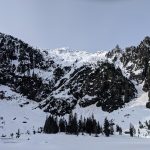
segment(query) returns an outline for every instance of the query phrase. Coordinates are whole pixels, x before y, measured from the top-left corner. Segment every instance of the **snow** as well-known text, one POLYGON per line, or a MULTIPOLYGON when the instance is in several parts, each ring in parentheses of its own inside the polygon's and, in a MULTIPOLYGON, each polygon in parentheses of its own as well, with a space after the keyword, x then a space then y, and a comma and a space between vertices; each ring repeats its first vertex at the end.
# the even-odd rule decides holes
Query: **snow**
MULTIPOLYGON (((103 51, 94 53, 90 52, 92 53, 84 51, 72 50, 68 48, 59 48, 57 49, 50 49, 46 50, 49 54, 46 57, 46 59, 53 58, 54 62, 58 62, 57 63, 62 65, 63 66, 74 66, 78 68, 79 67, 86 63, 91 63, 89 64, 96 63, 98 62, 96 61, 102 61, 106 60, 105 54, 106 56, 107 51, 103 51)), ((43 54, 45 54, 44 51, 46 51, 44 50, 42 50, 43 52, 43 54)))
POLYGON ((33 128, 37 130, 37 128, 42 127, 46 118, 47 113, 43 113, 43 111, 36 107, 39 105, 35 102, 32 102, 25 97, 22 96, 12 91, 9 87, 0 85, 0 92, 1 90, 5 91, 5 96, 8 97, 10 96, 13 100, 6 99, 0 100, 0 117, 3 117, 3 119, 0 119, 0 127, 1 125, 0 132, 0 136, 3 134, 8 136, 12 133, 16 133, 19 128, 22 133, 26 133, 28 129, 31 133, 33 130, 33 128), (29 104, 27 104, 25 103, 29 102, 29 104), (23 107, 20 106, 24 105, 23 106, 23 107), (24 123, 25 122, 27 123, 24 123))
POLYGON ((0 145, 1 149, 6 150, 11 150, 9 149, 18 150, 16 149, 27 150, 25 149, 32 150, 34 149, 39 150, 60 150, 58 149, 65 150, 89 150, 93 149, 94 150, 98 149, 115 150, 121 149, 122 150, 134 150, 132 149, 141 150, 149 150, 150 144, 150 139, 134 138, 129 137, 125 136, 120 136, 106 137, 102 136, 98 137, 85 136, 79 135, 80 136, 70 135, 59 134, 55 135, 49 135, 41 134, 39 135, 34 135, 30 136, 30 140, 27 140, 27 137, 25 137, 15 140, 17 139, 10 139, 4 140, 6 139, 0 139, 0 145))
POLYGON ((33 72, 39 76, 37 77, 41 77, 42 78, 44 82, 49 83, 50 80, 53 79, 53 72, 52 68, 51 71, 46 71, 35 68, 36 69, 32 70, 31 71, 31 75, 33 71, 35 71, 33 72))

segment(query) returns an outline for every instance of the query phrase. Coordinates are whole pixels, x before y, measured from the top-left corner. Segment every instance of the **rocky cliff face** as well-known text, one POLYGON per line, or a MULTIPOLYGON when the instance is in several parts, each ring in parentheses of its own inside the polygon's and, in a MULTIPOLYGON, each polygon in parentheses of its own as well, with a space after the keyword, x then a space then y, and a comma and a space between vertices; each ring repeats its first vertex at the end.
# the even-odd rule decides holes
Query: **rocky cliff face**
MULTIPOLYGON (((126 69, 126 73, 128 76, 130 80, 135 81, 137 85, 139 84, 143 84, 143 91, 148 92, 149 98, 149 100, 150 101, 150 37, 145 37, 145 39, 136 47, 134 46, 126 48, 124 52, 122 52, 120 59, 120 61, 125 69, 126 69)), ((117 58, 116 53, 110 52, 109 53, 109 57, 112 58, 117 58)), ((146 107, 150 108, 150 103, 148 102, 146 106, 146 107)), ((119 53, 121 52, 119 51, 118 51, 119 53)))
MULTIPOLYGON (((15 38, 1 33, 0 36, 0 84, 6 85, 10 87, 15 91, 25 96, 29 99, 39 102, 39 107, 45 111, 50 112, 53 114, 63 115, 70 112, 78 105, 81 107, 86 107, 90 105, 95 105, 104 111, 111 112, 122 107, 136 97, 137 93, 135 86, 135 84, 143 84, 143 89, 146 93, 150 88, 150 68, 149 63, 150 57, 150 38, 146 37, 137 47, 131 47, 127 48, 123 51, 118 46, 110 52, 105 52, 89 53, 81 51, 72 51, 64 49, 60 49, 47 51, 43 51, 35 49, 22 41, 15 38)), ((149 102, 146 106, 149 107, 149 102)))

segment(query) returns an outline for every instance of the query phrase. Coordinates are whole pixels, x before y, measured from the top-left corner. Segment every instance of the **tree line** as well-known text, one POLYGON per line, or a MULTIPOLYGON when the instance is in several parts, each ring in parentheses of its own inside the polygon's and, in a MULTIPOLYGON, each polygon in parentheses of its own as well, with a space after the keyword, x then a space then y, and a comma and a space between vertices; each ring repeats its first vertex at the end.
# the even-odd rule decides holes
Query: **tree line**
POLYGON ((119 133, 121 136, 122 132, 122 128, 120 126, 116 125, 116 129, 114 129, 114 124, 113 120, 109 120, 106 118, 104 119, 104 123, 102 126, 94 117, 94 115, 91 115, 93 116, 87 118, 83 118, 81 115, 79 120, 77 117, 77 115, 76 113, 74 114, 71 113, 68 118, 68 122, 65 118, 61 118, 59 119, 55 116, 51 115, 46 119, 44 127, 44 133, 53 134, 60 132, 62 132, 68 134, 72 134, 76 135, 83 134, 81 135, 87 134, 92 135, 92 134, 96 136, 96 137, 100 134, 104 135, 108 137, 111 135, 113 135, 115 131, 119 133))

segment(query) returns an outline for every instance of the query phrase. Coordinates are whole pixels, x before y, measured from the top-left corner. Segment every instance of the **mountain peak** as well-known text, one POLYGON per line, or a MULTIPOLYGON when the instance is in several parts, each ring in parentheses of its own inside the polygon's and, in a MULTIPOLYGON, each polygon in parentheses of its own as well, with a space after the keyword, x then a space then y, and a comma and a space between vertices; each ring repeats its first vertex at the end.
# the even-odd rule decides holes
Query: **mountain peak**
POLYGON ((148 36, 146 36, 142 42, 146 47, 150 47, 150 37, 148 36))

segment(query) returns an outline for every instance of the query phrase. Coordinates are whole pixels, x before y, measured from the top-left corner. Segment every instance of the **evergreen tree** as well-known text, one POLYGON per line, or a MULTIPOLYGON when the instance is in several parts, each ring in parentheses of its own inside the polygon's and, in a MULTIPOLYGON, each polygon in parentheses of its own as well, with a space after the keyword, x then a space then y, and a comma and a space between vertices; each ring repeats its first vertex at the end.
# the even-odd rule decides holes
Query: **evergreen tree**
POLYGON ((84 129, 84 124, 82 118, 82 114, 78 123, 78 132, 81 133, 79 132, 83 133, 84 132, 83 129, 84 131, 83 127, 84 129))
POLYGON ((100 129, 99 131, 100 127, 96 121, 96 123, 94 127, 94 131, 95 137, 98 137, 98 135, 100 131, 100 129))
POLYGON ((133 137, 136 132, 136 131, 133 125, 130 123, 130 125, 129 132, 131 137, 133 137))
POLYGON ((119 135, 122 135, 122 128, 120 126, 119 131, 119 135))
POLYGON ((106 136, 109 137, 110 135, 110 125, 108 120, 106 119, 108 118, 105 118, 104 123, 103 131, 106 136))
POLYGON ((78 134, 78 126, 77 115, 75 112, 74 116, 73 116, 72 112, 69 116, 69 119, 68 124, 66 128, 66 132, 70 134, 78 134))
POLYGON ((54 118, 54 117, 50 115, 48 119, 47 117, 44 127, 44 132, 47 133, 58 133, 59 129, 58 127, 57 118, 54 118))
POLYGON ((13 138, 14 134, 12 133, 11 132, 10 137, 13 138))
POLYGON ((19 138, 21 134, 19 128, 18 131, 16 133, 16 138, 19 138))
POLYGON ((87 132, 90 136, 92 134, 93 128, 92 119, 91 118, 87 118, 86 123, 86 134, 87 132))
POLYGON ((71 114, 73 113, 69 114, 69 118, 68 123, 66 128, 66 132, 69 134, 73 133, 72 132, 72 126, 73 114, 71 114))
POLYGON ((63 120, 62 117, 59 121, 59 131, 62 132, 66 132, 66 121, 63 117, 63 120))
MULTIPOLYGON (((87 119, 84 118, 83 125, 83 131, 85 134, 86 130, 86 125, 87 119)), ((83 133, 82 132, 82 134, 83 134, 83 133)))
POLYGON ((119 132, 119 135, 122 135, 122 128, 120 126, 116 125, 116 132, 119 132))
POLYGON ((78 127, 77 114, 75 113, 73 117, 72 124, 72 133, 78 135, 78 127))
POLYGON ((148 123, 148 121, 145 122, 146 127, 147 125, 148 130, 150 130, 150 119, 148 123))
POLYGON ((143 124, 139 121, 139 127, 140 129, 144 128, 143 124))
POLYGON ((102 130, 100 125, 98 121, 97 126, 97 134, 103 133, 102 132, 102 130))
POLYGON ((95 135, 99 134, 97 132, 97 121, 95 119, 93 113, 92 115, 92 124, 93 128, 92 129, 92 133, 97 134, 95 135))
POLYGON ((140 134, 140 129, 138 129, 138 138, 140 134))

